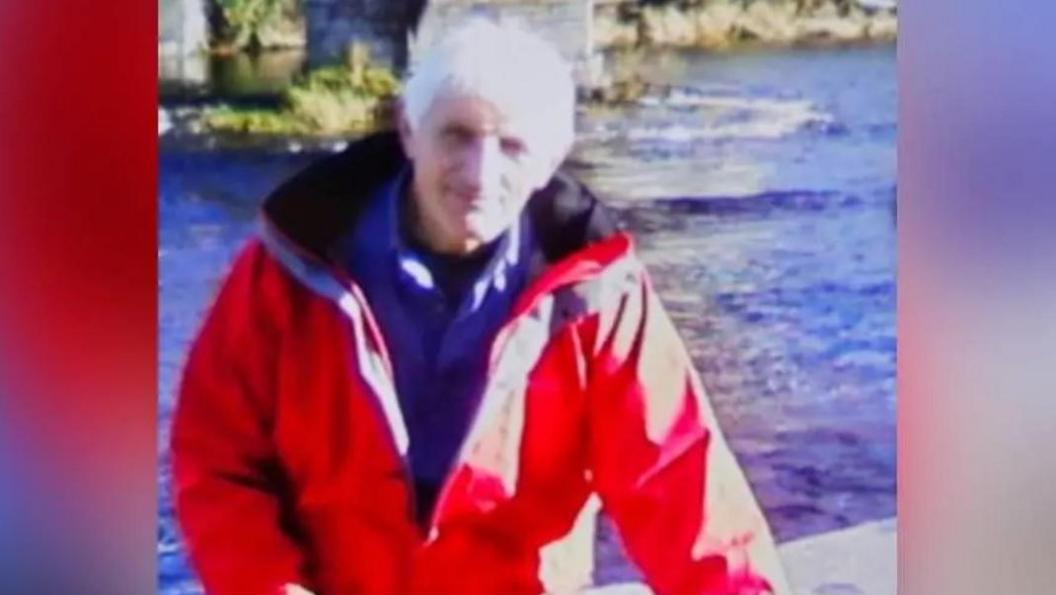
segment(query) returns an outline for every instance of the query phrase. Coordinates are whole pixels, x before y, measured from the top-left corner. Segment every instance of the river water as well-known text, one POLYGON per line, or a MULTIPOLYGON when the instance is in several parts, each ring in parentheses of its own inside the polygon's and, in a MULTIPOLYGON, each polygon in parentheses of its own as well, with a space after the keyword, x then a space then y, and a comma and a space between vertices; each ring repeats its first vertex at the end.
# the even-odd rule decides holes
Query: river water
MULTIPOLYGON (((780 542, 895 514, 895 179, 896 93, 894 47, 835 50, 760 51, 721 56, 692 53, 653 53, 636 64, 657 90, 634 107, 581 112, 580 140, 569 166, 613 206, 636 237, 640 253, 689 348, 729 440, 780 542)), ((201 143, 162 140, 159 156, 159 588, 166 593, 198 592, 177 539, 169 496, 167 437, 175 386, 187 346, 235 250, 251 231, 259 199, 280 180, 319 155, 276 148, 201 150, 201 143)), ((624 560, 612 528, 602 523, 595 580, 605 584, 637 575, 624 560)))

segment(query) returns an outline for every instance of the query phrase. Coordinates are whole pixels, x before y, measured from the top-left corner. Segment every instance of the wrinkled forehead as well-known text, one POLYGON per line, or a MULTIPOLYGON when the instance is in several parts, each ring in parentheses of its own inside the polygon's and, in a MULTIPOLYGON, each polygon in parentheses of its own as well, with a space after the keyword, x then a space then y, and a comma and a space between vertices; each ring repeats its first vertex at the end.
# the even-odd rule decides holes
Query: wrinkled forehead
POLYGON ((531 121, 539 119, 539 115, 525 105, 496 98, 489 98, 476 93, 448 90, 437 95, 426 114, 426 121, 432 128, 444 128, 455 126, 481 133, 491 133, 503 135, 527 136, 531 130, 531 121))
POLYGON ((455 124, 474 131, 515 137, 526 145, 532 152, 546 152, 558 147, 566 136, 571 136, 573 106, 562 106, 561 101, 543 101, 537 89, 527 89, 515 84, 493 85, 463 84, 456 80, 440 85, 422 122, 426 127, 435 129, 455 124))

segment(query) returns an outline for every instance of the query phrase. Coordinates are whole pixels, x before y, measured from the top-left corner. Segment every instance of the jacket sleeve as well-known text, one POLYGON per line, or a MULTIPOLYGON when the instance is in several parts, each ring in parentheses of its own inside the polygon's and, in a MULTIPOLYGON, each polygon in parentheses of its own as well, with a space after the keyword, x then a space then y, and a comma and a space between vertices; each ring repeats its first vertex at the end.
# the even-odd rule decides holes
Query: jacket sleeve
POLYGON ((589 377, 591 470, 595 487, 620 534, 630 557, 639 567, 653 591, 661 595, 789 593, 770 531, 746 480, 722 436, 707 397, 678 334, 641 268, 628 275, 624 290, 615 292, 610 304, 603 308, 595 329, 589 377))
POLYGON ((238 257, 189 353, 179 393, 171 437, 175 505, 181 529, 195 567, 208 593, 220 595, 280 594, 287 584, 301 584, 301 549, 283 528, 281 497, 281 476, 270 434, 275 402, 271 387, 276 342, 271 330, 277 326, 266 314, 267 292, 261 289, 261 271, 267 258, 258 242, 251 242, 238 257))

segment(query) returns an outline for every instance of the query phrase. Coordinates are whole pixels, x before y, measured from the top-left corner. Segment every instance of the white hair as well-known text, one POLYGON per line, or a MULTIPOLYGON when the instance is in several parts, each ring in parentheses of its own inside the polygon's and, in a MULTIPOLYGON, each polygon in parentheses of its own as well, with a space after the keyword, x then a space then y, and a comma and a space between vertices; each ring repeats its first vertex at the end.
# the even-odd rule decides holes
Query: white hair
POLYGON ((438 44, 428 49, 405 82, 402 96, 404 113, 412 130, 418 130, 435 99, 445 94, 463 94, 486 99, 508 116, 522 120, 530 137, 524 140, 545 154, 562 153, 571 145, 574 132, 575 90, 571 67, 553 45, 512 20, 497 21, 481 17, 473 17, 442 37, 438 44))

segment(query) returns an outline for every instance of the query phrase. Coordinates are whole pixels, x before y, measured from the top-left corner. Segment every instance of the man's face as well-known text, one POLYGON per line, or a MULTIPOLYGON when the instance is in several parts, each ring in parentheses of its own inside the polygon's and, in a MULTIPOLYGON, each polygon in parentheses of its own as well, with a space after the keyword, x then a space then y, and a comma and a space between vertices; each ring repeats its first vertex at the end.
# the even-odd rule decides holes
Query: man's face
POLYGON ((530 145, 525 119, 512 116, 489 101, 471 95, 447 94, 437 97, 417 129, 412 130, 405 118, 401 118, 400 131, 404 148, 414 166, 415 232, 426 245, 439 252, 451 254, 467 254, 497 238, 515 221, 533 191, 543 185, 555 172, 560 156, 540 154, 539 147, 530 145))

